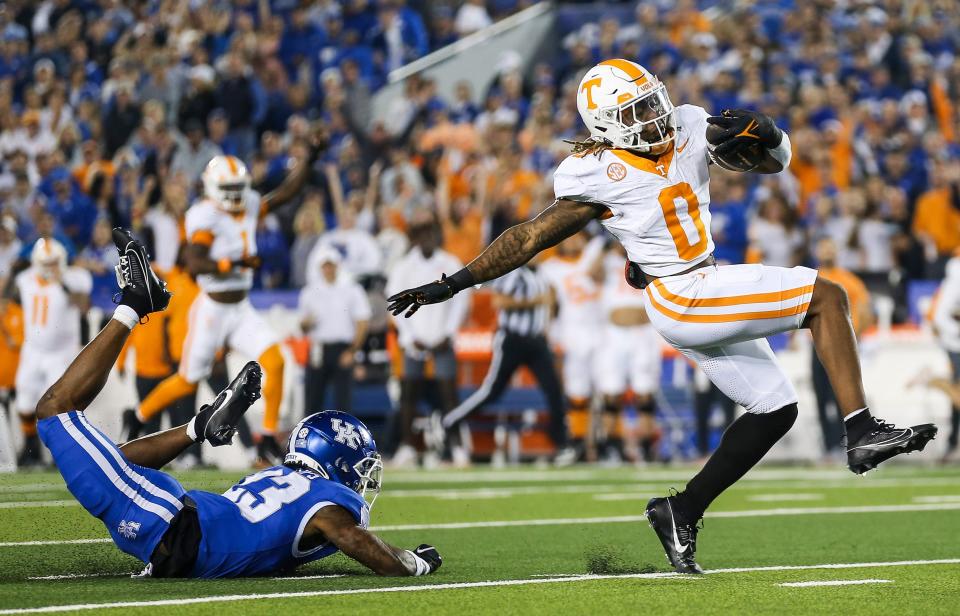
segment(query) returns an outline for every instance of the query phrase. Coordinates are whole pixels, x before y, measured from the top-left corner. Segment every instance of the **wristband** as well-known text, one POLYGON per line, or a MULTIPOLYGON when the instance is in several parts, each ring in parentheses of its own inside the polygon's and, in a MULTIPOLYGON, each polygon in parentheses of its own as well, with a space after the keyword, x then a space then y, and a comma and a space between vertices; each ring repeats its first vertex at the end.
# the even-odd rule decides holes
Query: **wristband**
POLYGON ((228 273, 232 269, 233 265, 232 260, 225 258, 223 258, 217 261, 217 269, 219 273, 224 274, 228 273))
POLYGON ((125 305, 119 305, 115 310, 112 318, 118 321, 124 325, 129 329, 132 330, 135 325, 139 323, 140 317, 132 307, 125 305))
POLYGON ((460 291, 473 286, 476 284, 476 280, 473 274, 466 268, 464 268, 450 276, 445 278, 445 280, 454 294, 460 291))
POLYGON ((416 570, 410 573, 414 576, 420 576, 428 574, 430 571, 430 566, 424 559, 420 557, 412 551, 408 550, 406 552, 412 557, 416 566, 416 570))

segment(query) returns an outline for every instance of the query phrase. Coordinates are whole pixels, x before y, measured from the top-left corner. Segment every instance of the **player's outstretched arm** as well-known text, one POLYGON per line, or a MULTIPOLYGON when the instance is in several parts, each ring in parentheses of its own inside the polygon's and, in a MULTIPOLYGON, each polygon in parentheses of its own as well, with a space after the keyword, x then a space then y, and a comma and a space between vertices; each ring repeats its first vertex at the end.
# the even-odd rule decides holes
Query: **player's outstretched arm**
POLYGON ((328 541, 332 543, 342 552, 379 575, 396 577, 425 575, 434 572, 440 567, 442 560, 436 549, 427 545, 421 545, 414 551, 399 549, 388 544, 374 534, 358 526, 353 516, 344 508, 337 506, 328 506, 319 510, 311 520, 302 540, 302 547, 309 547, 328 541))
POLYGON ((599 217, 606 210, 600 205, 563 199, 558 199, 533 219, 507 229, 475 259, 463 269, 449 277, 411 289, 407 289, 388 298, 388 308, 395 316, 405 312, 404 316, 409 317, 422 305, 445 301, 463 289, 497 278, 523 265, 537 254, 582 230, 590 221, 599 217))

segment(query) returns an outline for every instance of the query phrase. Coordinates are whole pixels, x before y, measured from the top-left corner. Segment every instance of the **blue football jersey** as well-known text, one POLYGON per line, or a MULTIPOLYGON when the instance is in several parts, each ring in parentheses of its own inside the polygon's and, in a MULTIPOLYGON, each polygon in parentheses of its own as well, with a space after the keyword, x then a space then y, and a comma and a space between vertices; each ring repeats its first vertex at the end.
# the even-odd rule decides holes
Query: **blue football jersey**
POLYGON ((332 504, 341 506, 352 514, 360 526, 366 528, 369 523, 369 507, 360 495, 341 484, 328 480, 309 470, 278 466, 249 475, 222 495, 199 491, 188 492, 196 504, 202 535, 194 576, 204 578, 251 576, 286 570, 334 554, 338 548, 328 543, 303 551, 299 544, 307 523, 318 510, 332 504))

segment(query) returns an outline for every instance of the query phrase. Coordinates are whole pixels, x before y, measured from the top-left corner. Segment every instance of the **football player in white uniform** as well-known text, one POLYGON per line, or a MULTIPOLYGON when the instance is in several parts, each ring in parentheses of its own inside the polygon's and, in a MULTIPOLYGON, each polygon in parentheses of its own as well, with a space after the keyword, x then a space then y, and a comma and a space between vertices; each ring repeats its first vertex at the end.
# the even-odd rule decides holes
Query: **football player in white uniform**
POLYGON ((209 162, 201 177, 206 195, 186 211, 186 230, 188 242, 187 267, 196 278, 201 292, 191 308, 189 324, 178 372, 160 383, 141 403, 135 415, 125 416, 126 438, 135 438, 140 426, 174 402, 195 392, 199 381, 208 376, 218 350, 228 347, 258 361, 265 373, 263 391, 265 414, 258 449, 257 465, 270 465, 282 459, 284 449, 275 438, 283 390, 284 361, 277 338, 266 321, 254 308, 247 297, 253 284, 253 270, 259 266, 255 235, 259 218, 295 197, 307 180, 313 162, 320 151, 322 138, 317 134, 308 159, 300 162, 274 191, 262 196, 250 188, 250 176, 243 162, 234 156, 217 156, 209 162))
POLYGON ((594 366, 598 357, 600 340, 595 333, 596 323, 601 318, 600 291, 601 272, 599 263, 604 241, 598 237, 588 243, 585 234, 576 234, 562 242, 558 248, 558 253, 541 264, 539 271, 553 289, 559 309, 555 332, 563 349, 562 375, 564 392, 568 400, 567 425, 572 445, 581 456, 584 452, 584 445, 591 431, 590 404, 596 388, 596 382, 594 366))
POLYGON ((605 327, 596 367, 598 386, 604 398, 604 430, 606 437, 605 459, 616 461, 623 453, 621 414, 628 388, 632 391, 638 416, 636 434, 641 448, 640 457, 647 462, 655 460, 653 448, 658 430, 655 418, 655 394, 659 385, 662 358, 660 337, 647 316, 642 295, 628 283, 623 275, 625 252, 620 244, 613 244, 603 258, 604 280, 602 294, 605 327))
POLYGON ((39 439, 37 435, 35 410, 42 393, 62 375, 81 347, 81 320, 89 309, 92 280, 90 273, 80 268, 67 266, 67 251, 61 243, 51 238, 42 238, 36 242, 31 252, 30 267, 18 274, 15 280, 15 292, 24 312, 24 338, 16 378, 16 407, 24 434, 24 447, 18 458, 18 466, 23 467, 41 464, 39 439))
POLYGON ((556 201, 531 220, 508 229, 465 268, 441 279, 391 296, 389 309, 395 314, 415 312, 420 305, 444 301, 461 290, 504 274, 597 219, 624 244, 628 256, 627 279, 642 292, 648 316, 661 336, 697 365, 728 396, 748 411, 729 427, 711 458, 680 494, 650 500, 645 513, 677 572, 701 573, 695 558, 697 522, 711 502, 744 474, 791 428, 797 415, 797 395, 764 337, 797 328, 810 328, 816 350, 828 374, 845 421, 849 468, 859 474, 898 454, 922 449, 937 433, 932 424, 903 429, 873 418, 867 408, 847 298, 842 288, 804 267, 785 268, 760 265, 715 265, 710 227, 709 166, 714 163, 744 171, 776 173, 788 166, 791 154, 788 136, 766 115, 747 110, 728 110, 714 117, 701 108, 687 104, 674 108, 663 84, 643 67, 624 59, 611 59, 588 70, 578 88, 578 109, 591 134, 588 140, 575 144, 574 153, 561 163, 555 173, 556 201))

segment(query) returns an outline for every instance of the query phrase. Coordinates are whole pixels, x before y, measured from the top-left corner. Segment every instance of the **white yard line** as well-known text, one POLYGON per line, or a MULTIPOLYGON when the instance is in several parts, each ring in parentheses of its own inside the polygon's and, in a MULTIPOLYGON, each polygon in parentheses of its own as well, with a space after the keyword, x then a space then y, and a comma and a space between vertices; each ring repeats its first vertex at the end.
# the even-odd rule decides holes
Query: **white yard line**
MULTIPOLYGON (((710 512, 706 517, 710 519, 810 515, 882 513, 938 511, 960 510, 960 503, 932 503, 920 504, 792 508, 778 508, 751 510, 710 512)), ((371 531, 455 530, 464 529, 593 524, 616 523, 631 523, 645 521, 645 516, 640 515, 576 518, 558 518, 462 522, 391 525, 372 526, 371 531)), ((28 541, 20 542, 1 542, 0 547, 16 547, 97 543, 107 543, 111 539, 89 539, 28 541)))
MULTIPOLYGON (((554 584, 617 579, 661 579, 678 576, 672 573, 659 573, 563 576, 534 579, 530 578, 442 584, 428 584, 370 588, 293 592, 225 595, 158 600, 62 605, 51 605, 38 607, 6 609, 0 610, 0 615, 61 612, 115 608, 132 608, 214 603, 225 603, 269 599, 284 599, 329 596, 453 590, 468 588, 498 587, 543 584, 554 584)), ((949 564, 960 564, 960 558, 950 559, 854 563, 728 568, 724 569, 708 570, 706 574, 713 574, 832 569, 852 569, 949 564)))
POLYGON ((77 500, 49 500, 27 501, 14 501, 4 502, 0 501, 0 509, 33 508, 64 507, 76 507, 80 506, 77 500))
POLYGON ((273 580, 284 581, 295 581, 306 580, 325 579, 329 579, 345 577, 347 574, 317 574, 319 575, 297 576, 288 576, 274 577, 273 580))
POLYGON ((913 498, 913 501, 919 503, 960 503, 960 495, 932 495, 930 496, 918 496, 913 498))
POLYGON ((59 580, 80 579, 89 578, 112 577, 129 577, 137 574, 135 573, 88 573, 86 574, 79 573, 75 574, 50 575, 46 576, 31 576, 26 579, 34 581, 51 580, 59 580))
POLYGON ((817 581, 781 583, 777 586, 786 587, 795 587, 800 588, 813 587, 836 586, 858 585, 867 584, 892 583, 892 580, 880 579, 864 579, 862 580, 839 580, 817 581))

